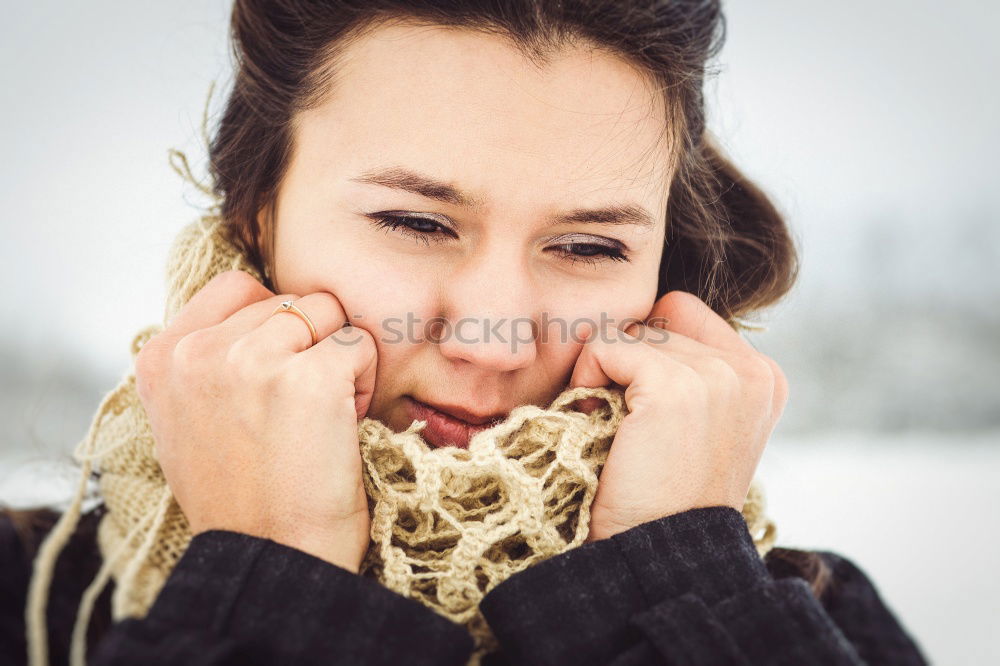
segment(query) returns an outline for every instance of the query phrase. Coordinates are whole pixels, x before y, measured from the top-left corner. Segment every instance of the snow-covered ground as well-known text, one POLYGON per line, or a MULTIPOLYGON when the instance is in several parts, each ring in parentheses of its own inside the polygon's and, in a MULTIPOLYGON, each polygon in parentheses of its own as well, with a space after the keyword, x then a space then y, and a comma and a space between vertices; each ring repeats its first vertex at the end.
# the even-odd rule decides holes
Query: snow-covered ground
POLYGON ((1000 626, 1000 539, 997 509, 1000 505, 1000 431, 973 435, 844 433, 800 440, 773 439, 762 460, 758 473, 768 500, 769 513, 778 526, 778 544, 836 551, 852 559, 868 573, 886 602, 923 647, 933 663, 951 665, 1000 664, 1000 645, 995 638, 1000 626))
MULTIPOLYGON (((1000 559, 1000 538, 995 510, 1000 504, 1000 432, 958 436, 937 434, 878 435, 861 432, 796 439, 774 438, 765 452, 758 473, 767 498, 768 512, 778 526, 778 545, 837 551, 862 567, 874 582, 883 598, 936 664, 973 665, 1000 663, 1000 647, 994 637, 1000 626, 1000 578, 995 570, 1000 559)), ((75 476, 67 470, 38 462, 14 470, 15 456, 0 457, 0 501, 18 504, 65 499, 75 485, 75 476)))

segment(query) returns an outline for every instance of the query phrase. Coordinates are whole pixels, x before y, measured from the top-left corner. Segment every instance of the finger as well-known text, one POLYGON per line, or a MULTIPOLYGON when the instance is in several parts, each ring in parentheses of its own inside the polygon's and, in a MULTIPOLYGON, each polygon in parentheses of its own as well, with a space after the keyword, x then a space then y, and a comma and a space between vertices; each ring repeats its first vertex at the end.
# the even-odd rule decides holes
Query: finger
POLYGON ((321 339, 317 344, 299 354, 297 360, 308 362, 325 363, 335 368, 350 367, 354 383, 354 392, 355 409, 359 420, 364 416, 370 405, 374 390, 377 364, 377 350, 374 340, 369 332, 358 327, 348 326, 339 329, 321 339))
MULTIPOLYGON (((631 324, 625 331, 658 351, 678 358, 682 356, 686 357, 703 359, 707 362, 711 363, 721 359, 735 368, 741 368, 752 358, 744 351, 736 352, 707 345, 679 333, 643 324, 631 324)), ((761 356, 759 352, 753 351, 752 357, 761 356)))
POLYGON ((783 373, 774 361, 761 354, 757 354, 751 357, 746 356, 707 354, 694 354, 672 351, 669 358, 688 366, 715 387, 728 387, 727 394, 732 398, 736 395, 733 391, 740 391, 745 396, 752 397, 753 403, 758 405, 763 414, 761 424, 766 430, 761 439, 765 441, 780 419, 787 396, 787 389, 783 373), (761 381, 768 387, 759 393, 761 381))
MULTIPOLYGON (((782 415, 788 400, 789 388, 787 377, 777 362, 766 355, 755 351, 751 354, 731 352, 704 345, 676 332, 659 331, 669 335, 669 341, 657 339, 655 335, 647 334, 656 327, 647 327, 641 324, 633 324, 625 330, 655 349, 668 354, 671 358, 685 363, 706 376, 726 377, 730 381, 734 372, 741 380, 757 378, 756 381, 772 381, 770 413, 772 429, 776 426, 782 415), (761 363, 765 364, 767 371, 761 371, 761 363)), ((595 400, 595 407, 601 403, 595 400)))
MULTIPOLYGON (((272 310, 266 313, 258 326, 246 334, 249 339, 247 344, 261 344, 273 350, 281 349, 293 352, 301 352, 313 346, 312 335, 307 323, 297 314, 291 311, 276 311, 272 310)), ((294 305, 304 313, 315 327, 317 343, 342 328, 348 319, 338 298, 329 292, 315 292, 293 301, 294 305)), ((259 314, 256 308, 253 313, 259 314)))
POLYGON ((260 326, 276 309, 284 301, 296 301, 301 297, 297 294, 279 294, 251 304, 233 314, 218 326, 227 329, 232 337, 237 337, 246 334, 260 326))
POLYGON ((720 316, 698 297, 691 293, 679 290, 674 290, 662 296, 654 305, 646 322, 648 325, 659 326, 671 332, 675 332, 702 343, 720 349, 736 352, 756 351, 749 343, 720 316))
POLYGON ((719 354, 722 350, 709 346, 675 331, 671 331, 654 325, 648 325, 644 323, 633 323, 623 329, 627 333, 656 348, 673 350, 691 354, 719 354))
MULTIPOLYGON (((589 387, 603 387, 613 383, 626 388, 626 401, 635 396, 635 390, 629 391, 630 387, 638 382, 641 376, 656 369, 662 364, 659 352, 635 337, 623 331, 606 329, 605 334, 595 338, 594 333, 588 337, 574 367, 569 384, 570 389, 580 386, 589 387)), ((588 398, 577 402, 588 412, 594 404, 593 400, 588 398)), ((631 402, 628 408, 633 409, 631 402)))
POLYGON ((194 331, 219 324, 235 313, 252 304, 273 295, 272 292, 246 272, 237 270, 229 270, 216 275, 183 306, 167 324, 163 333, 178 339, 194 331))

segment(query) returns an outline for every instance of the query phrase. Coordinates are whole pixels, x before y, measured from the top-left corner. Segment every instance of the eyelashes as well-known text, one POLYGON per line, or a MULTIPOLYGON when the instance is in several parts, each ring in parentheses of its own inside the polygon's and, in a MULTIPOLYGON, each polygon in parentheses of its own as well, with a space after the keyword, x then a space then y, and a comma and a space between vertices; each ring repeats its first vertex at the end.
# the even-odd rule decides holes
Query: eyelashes
POLYGON ((439 230, 445 232, 446 236, 453 238, 458 238, 453 231, 434 221, 423 217, 394 215, 382 213, 369 215, 376 228, 397 232, 415 239, 429 246, 433 242, 442 242, 447 239, 440 234, 433 233, 439 230))
MULTIPOLYGON (((376 228, 404 235, 426 244, 445 242, 450 238, 458 238, 454 231, 436 221, 420 216, 380 213, 366 214, 376 228)), ((594 265, 609 261, 626 262, 630 261, 628 254, 619 244, 587 243, 562 243, 550 247, 562 258, 572 263, 581 263, 594 265)))

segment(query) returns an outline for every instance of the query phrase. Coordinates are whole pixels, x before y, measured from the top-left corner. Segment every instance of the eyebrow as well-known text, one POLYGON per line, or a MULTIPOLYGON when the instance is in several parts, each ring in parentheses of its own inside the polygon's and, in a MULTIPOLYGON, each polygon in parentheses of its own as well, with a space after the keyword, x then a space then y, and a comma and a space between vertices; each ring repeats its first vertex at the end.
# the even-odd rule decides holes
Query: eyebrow
MULTIPOLYGON (((472 209, 484 209, 487 203, 482 199, 470 195, 448 183, 402 167, 388 167, 369 170, 349 180, 356 182, 381 186, 405 191, 449 204, 472 209)), ((586 223, 613 225, 625 225, 630 224, 645 227, 654 227, 655 223, 651 214, 644 208, 635 204, 616 204, 598 208, 578 208, 559 214, 550 220, 553 225, 563 224, 586 223)))

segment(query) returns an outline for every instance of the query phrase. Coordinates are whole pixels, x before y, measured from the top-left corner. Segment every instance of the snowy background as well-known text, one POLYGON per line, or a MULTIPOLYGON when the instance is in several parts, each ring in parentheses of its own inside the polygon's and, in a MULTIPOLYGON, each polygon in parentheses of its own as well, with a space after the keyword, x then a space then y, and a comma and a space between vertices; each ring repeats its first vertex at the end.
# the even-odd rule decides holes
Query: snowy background
MULTIPOLYGON (((802 247, 802 274, 794 293, 760 320, 769 330, 749 336, 754 345, 781 363, 791 383, 791 397, 758 471, 783 545, 834 550, 860 564, 935 664, 999 664, 1000 563, 1000 306, 1000 197, 994 163, 1000 150, 1000 44, 1000 3, 983 1, 845 0, 836 3, 733 0, 726 4, 730 32, 709 91, 712 127, 736 161, 777 200, 802 247)), ((0 503, 62 502, 70 492, 74 474, 52 461, 67 460, 102 398, 128 369, 130 337, 141 327, 162 321, 164 255, 177 231, 196 216, 203 199, 168 168, 167 147, 186 150, 198 174, 205 161, 197 132, 209 83, 219 82, 212 109, 217 112, 231 75, 226 40, 228 1, 174 0, 170 3, 42 2, 6 5, 0 29, 4 102, 0 110, 2 224, 0 322, 0 503)))

